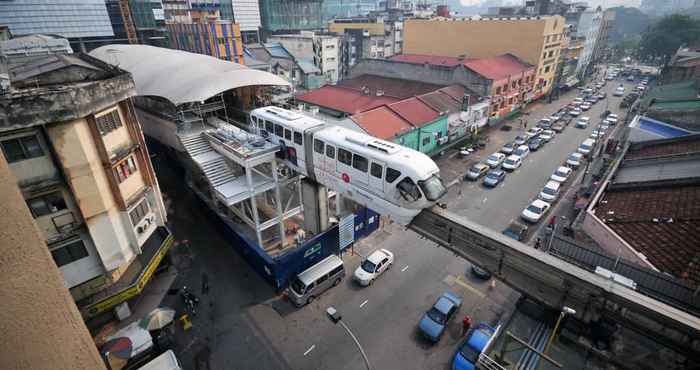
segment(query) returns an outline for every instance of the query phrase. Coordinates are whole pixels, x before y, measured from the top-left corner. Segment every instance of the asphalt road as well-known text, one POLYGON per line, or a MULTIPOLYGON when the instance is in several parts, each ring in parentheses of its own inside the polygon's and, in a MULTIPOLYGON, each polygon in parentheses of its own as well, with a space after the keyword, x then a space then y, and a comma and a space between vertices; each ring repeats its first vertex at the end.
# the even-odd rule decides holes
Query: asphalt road
MULTIPOLYGON (((182 184, 178 176, 162 170, 158 174, 163 188, 170 200, 170 220, 177 239, 188 239, 194 247, 194 265, 182 271, 176 285, 200 286, 202 273, 208 275, 211 287, 209 295, 203 295, 199 315, 193 319, 194 327, 188 331, 179 330, 177 353, 186 369, 194 369, 194 359, 204 352, 212 369, 328 369, 351 370, 365 368, 357 348, 340 326, 334 325, 326 318, 325 309, 331 305, 339 310, 363 346, 374 369, 447 369, 462 335, 460 320, 465 315, 471 315, 475 321, 496 322, 511 311, 520 295, 498 282, 493 286, 470 275, 468 262, 396 225, 390 225, 357 245, 354 255, 344 254, 348 276, 339 286, 331 289, 308 306, 296 308, 275 293, 232 249, 224 238, 207 222, 191 222, 206 219, 202 206, 182 184), (463 298, 463 306, 438 344, 430 345, 416 334, 417 324, 423 314, 444 290, 449 290, 463 298), (370 287, 360 288, 350 278, 362 256, 379 247, 394 251, 396 258, 395 265, 370 287)), ((571 126, 538 152, 531 153, 522 168, 508 175, 504 184, 495 189, 485 189, 479 184, 467 183, 453 187, 447 197, 449 209, 499 231, 519 215, 528 202, 535 197, 551 173, 594 129, 579 130, 571 126)), ((531 125, 571 101, 571 97, 535 107, 528 119, 531 125)), ((599 102, 587 114, 595 125, 606 102, 599 102)), ((617 81, 606 85, 611 110, 616 111, 620 99, 609 96, 617 81)), ((523 131, 493 133, 507 140, 523 131)), ((165 303, 177 307, 178 296, 168 296, 165 303)))

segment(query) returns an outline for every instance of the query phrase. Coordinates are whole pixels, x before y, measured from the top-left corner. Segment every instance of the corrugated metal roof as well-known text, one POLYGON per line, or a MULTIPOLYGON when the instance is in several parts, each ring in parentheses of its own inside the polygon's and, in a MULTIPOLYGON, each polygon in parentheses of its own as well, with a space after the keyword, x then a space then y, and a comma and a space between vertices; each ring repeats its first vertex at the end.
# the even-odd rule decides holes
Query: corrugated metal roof
POLYGON ((370 110, 383 105, 393 103, 399 99, 387 96, 366 95, 357 90, 338 86, 331 86, 327 85, 320 88, 297 96, 296 99, 300 101, 337 111, 349 114, 354 114, 370 110))
POLYGON ((444 92, 439 90, 431 93, 421 95, 417 97, 419 99, 430 106, 435 110, 441 112, 453 113, 461 111, 461 103, 449 95, 444 92))
POLYGON ((400 99, 411 97, 434 91, 444 87, 440 85, 429 83, 402 79, 392 78, 368 74, 364 74, 353 78, 340 81, 338 85, 359 90, 366 87, 372 94, 376 94, 378 90, 384 95, 400 99))
POLYGON ((288 59, 292 59, 291 55, 281 44, 277 43, 267 43, 263 45, 272 57, 288 59))
POLYGON ((425 103, 414 97, 397 102, 389 105, 389 108, 412 125, 416 127, 421 127, 434 121, 440 116, 439 112, 435 110, 425 103))
POLYGON ((297 65, 299 66, 303 73, 308 74, 320 74, 321 70, 310 61, 302 59, 298 59, 297 61, 297 65))
POLYGON ((530 70, 534 70, 534 66, 527 63, 510 54, 506 54, 489 58, 470 59, 464 62, 464 66, 488 79, 498 80, 506 78, 510 76, 516 76, 521 74, 530 70))
POLYGON ((632 145, 625 155, 625 160, 651 158, 662 156, 679 155, 685 155, 693 153, 700 154, 700 134, 684 136, 680 138, 657 140, 649 142, 644 142, 632 145))
POLYGON ((685 158, 677 158, 670 160, 641 161, 632 165, 628 162, 624 162, 615 175, 612 185, 618 185, 656 181, 665 181, 691 179, 694 178, 700 179, 700 156, 685 158))
POLYGON ((413 127, 385 105, 378 108, 362 113, 357 114, 352 116, 351 119, 363 128, 369 134, 384 140, 392 140, 398 135, 411 131, 413 127))
POLYGON ((437 66, 454 67, 462 64, 465 60, 464 58, 460 58, 443 56, 439 56, 416 54, 399 54, 401 55, 396 55, 390 58, 391 61, 408 63, 415 64, 428 64, 437 66))

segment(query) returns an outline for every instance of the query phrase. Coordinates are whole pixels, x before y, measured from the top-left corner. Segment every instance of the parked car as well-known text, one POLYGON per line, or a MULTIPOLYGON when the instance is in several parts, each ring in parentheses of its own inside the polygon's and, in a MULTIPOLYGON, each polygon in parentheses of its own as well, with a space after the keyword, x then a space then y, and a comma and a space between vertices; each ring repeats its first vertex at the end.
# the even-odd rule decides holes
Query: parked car
POLYGON ((524 224, 517 221, 511 221, 510 225, 501 233, 507 236, 518 241, 524 240, 527 234, 528 226, 524 224))
POLYGON ((539 199, 535 199, 527 208, 525 208, 521 214, 521 218, 526 221, 534 223, 538 222, 549 209, 552 205, 548 203, 539 199))
POLYGON ((428 312, 424 314, 419 323, 419 332, 427 339, 434 343, 438 342, 445 331, 448 323, 461 306, 463 302, 457 296, 450 292, 444 292, 438 299, 428 312))
POLYGON ((507 171, 513 171, 519 168, 522 164, 522 158, 516 155, 510 155, 510 156, 506 158, 502 165, 502 168, 507 171))
POLYGON ((522 159, 524 160, 529 154, 530 152, 529 147, 526 145, 520 145, 522 146, 518 146, 514 152, 514 154, 518 156, 522 159))
POLYGON ((486 163, 490 168, 497 168, 502 164, 506 157, 506 155, 500 152, 497 152, 492 154, 487 158, 486 163))
POLYGON ((559 133, 563 132, 566 126, 567 125, 563 122, 556 122, 556 123, 552 125, 551 129, 557 133, 559 133))
POLYGON ((539 138, 540 138, 546 142, 547 142, 551 141, 554 137, 555 133, 553 130, 544 130, 541 134, 540 132, 539 138))
POLYGON ((590 139, 596 140, 603 136, 603 132, 602 132, 599 130, 593 130, 589 136, 590 139))
POLYGON ((549 119, 551 122, 553 124, 557 122, 562 119, 564 113, 560 112, 555 112, 557 113, 552 114, 549 119))
POLYGON ((598 99, 597 95, 590 95, 586 100, 588 103, 593 104, 597 103, 598 101, 598 99))
POLYGON ((552 181, 548 181, 545 185, 542 190, 538 195, 538 198, 546 202, 550 203, 554 201, 558 197, 561 186, 561 182, 552 181))
POLYGON ((495 169, 488 171, 483 181, 483 185, 489 187, 495 187, 499 184, 505 179, 505 175, 506 175, 504 171, 499 169, 495 169))
POLYGON ((543 118, 538 122, 536 127, 539 128, 543 129, 547 129, 551 127, 553 120, 549 118, 543 118))
POLYGON ((534 127, 529 129, 528 130, 525 134, 525 135, 527 138, 529 140, 539 135, 543 130, 542 128, 538 127, 534 127))
POLYGON ((623 96, 625 91, 625 90, 624 86, 618 86, 613 94, 615 96, 623 96))
POLYGON ((597 94, 598 99, 605 99, 607 95, 605 91, 602 91, 597 94))
POLYGON ((586 155, 592 151, 596 141, 595 139, 590 138, 585 140, 580 145, 577 150, 580 154, 586 155))
POLYGON ((483 163, 479 163, 472 165, 465 176, 465 179, 473 181, 477 180, 486 174, 490 168, 487 164, 483 163))
POLYGON ((573 171, 571 168, 564 166, 560 166, 555 171, 550 177, 551 180, 556 181, 562 183, 566 181, 569 177, 573 171))
POLYGON ((545 144, 545 140, 539 137, 537 137, 529 141, 528 146, 529 150, 532 151, 536 151, 540 148, 545 144))
POLYGON ((578 105, 582 104, 584 102, 584 98, 580 97, 578 97, 574 99, 572 103, 578 105))
POLYGON ((514 150, 517 145, 512 142, 511 142, 504 144, 504 146, 499 151, 507 155, 512 154, 514 150))
POLYGON ((492 276, 490 272, 476 265, 471 265, 470 269, 473 275, 478 278, 484 280, 489 280, 492 276))
POLYGON ((577 168, 581 165, 583 158, 583 154, 576 152, 569 155, 565 163, 572 168, 576 169, 577 168))
POLYGON ((618 120, 619 119, 617 114, 609 114, 605 119, 613 125, 617 124, 618 120))
POLYGON ((519 146, 526 144, 529 138, 519 135, 518 137, 517 135, 513 142, 515 146, 514 150, 519 146))
POLYGON ((372 284, 374 280, 393 265, 394 259, 394 254, 386 249, 378 249, 371 253, 360 265, 354 272, 354 280, 362 286, 367 286, 372 284))
POLYGON ((575 117, 579 116, 582 112, 579 108, 574 108, 568 112, 569 114, 570 115, 575 117))
POLYGON ((607 121, 603 121, 599 126, 598 130, 604 134, 609 130, 610 126, 609 122, 606 120, 607 121))
POLYGON ((586 102, 580 105, 580 109, 583 111, 587 111, 593 106, 590 103, 586 102))
POLYGON ((484 323, 479 323, 469 334, 463 343, 459 347, 453 359, 452 370, 471 370, 476 369, 476 365, 478 361, 479 356, 489 348, 500 327, 494 328, 484 323))
POLYGON ((586 116, 579 118, 576 123, 575 127, 578 128, 584 129, 587 128, 590 121, 590 118, 586 116))
POLYGON ((634 81, 635 79, 634 75, 628 75, 626 80, 630 82, 634 81))

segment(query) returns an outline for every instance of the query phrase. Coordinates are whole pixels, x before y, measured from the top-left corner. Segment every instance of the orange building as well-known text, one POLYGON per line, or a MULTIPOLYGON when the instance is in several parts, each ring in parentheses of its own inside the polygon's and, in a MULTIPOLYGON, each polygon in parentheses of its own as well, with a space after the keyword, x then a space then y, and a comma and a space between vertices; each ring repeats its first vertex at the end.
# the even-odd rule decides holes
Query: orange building
POLYGON ((171 48, 212 56, 217 58, 244 64, 242 39, 239 25, 229 21, 216 20, 204 23, 171 23, 166 25, 169 32, 171 45, 171 48))

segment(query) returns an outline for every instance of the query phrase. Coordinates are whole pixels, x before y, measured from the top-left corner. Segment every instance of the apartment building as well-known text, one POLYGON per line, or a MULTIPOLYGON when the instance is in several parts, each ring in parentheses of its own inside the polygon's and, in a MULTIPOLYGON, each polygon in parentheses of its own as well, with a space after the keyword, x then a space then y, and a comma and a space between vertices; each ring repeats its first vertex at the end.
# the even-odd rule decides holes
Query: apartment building
POLYGON ((168 23, 166 26, 169 33, 170 44, 172 48, 190 52, 212 56, 217 58, 242 64, 244 64, 243 44, 240 27, 241 26, 230 21, 220 20, 210 20, 205 22, 181 23, 168 23))
POLYGON ((330 32, 344 36, 345 46, 345 58, 349 67, 351 67, 358 63, 361 59, 379 59, 388 58, 402 53, 403 45, 403 22, 399 21, 384 21, 382 18, 358 17, 352 18, 336 19, 328 22, 328 28, 330 32))
POLYGON ((17 180, 17 184, 55 262, 63 275, 64 282, 86 317, 106 311, 140 294, 172 243, 172 237, 165 225, 166 215, 159 187, 130 97, 136 94, 134 83, 129 73, 82 54, 43 55, 9 67, 11 85, 0 92, 0 148, 17 180))
POLYGON ((333 34, 328 34, 309 31, 302 31, 298 34, 281 34, 268 37, 268 43, 280 43, 295 59, 310 62, 315 66, 320 69, 327 83, 336 84, 343 74, 346 67, 343 62, 343 38, 333 34))
POLYGON ((534 100, 550 92, 555 82, 555 76, 562 43, 565 37, 565 20, 560 16, 487 18, 473 19, 414 19, 406 20, 403 25, 403 53, 410 54, 475 58, 488 58, 510 53, 536 67, 536 92, 534 100))
POLYGON ((575 37, 583 42, 583 48, 578 58, 578 63, 576 69, 576 74, 580 79, 584 78, 591 65, 598 40, 603 18, 603 14, 602 10, 586 10, 581 15, 576 30, 575 37))

